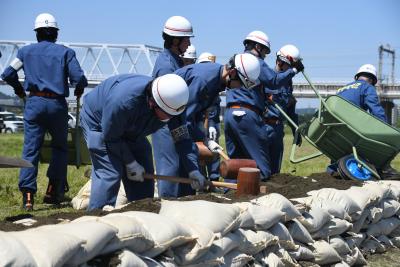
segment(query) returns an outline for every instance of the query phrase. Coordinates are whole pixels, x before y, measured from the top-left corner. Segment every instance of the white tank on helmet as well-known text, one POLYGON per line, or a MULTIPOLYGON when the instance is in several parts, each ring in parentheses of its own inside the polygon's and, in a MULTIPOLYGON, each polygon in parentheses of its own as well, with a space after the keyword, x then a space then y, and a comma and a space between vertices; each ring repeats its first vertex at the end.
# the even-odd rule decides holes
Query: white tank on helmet
POLYGON ((375 66, 374 66, 371 64, 363 64, 358 70, 355 76, 356 81, 360 75, 360 74, 364 73, 372 75, 374 80, 374 84, 376 84, 377 80, 377 72, 375 66))
POLYGON ((302 60, 299 49, 295 46, 290 44, 282 47, 277 53, 277 57, 281 60, 285 62, 290 65, 294 62, 296 62, 300 60, 302 60))
POLYGON ((260 66, 259 60, 254 56, 248 53, 243 53, 245 54, 237 54, 234 59, 235 68, 238 72, 238 75, 243 84, 246 88, 250 88, 254 86, 259 84, 260 66))
POLYGON ((165 23, 163 31, 166 34, 170 36, 179 37, 193 37, 193 31, 191 23, 185 17, 179 16, 171 16, 165 23))
POLYGON ((268 48, 268 53, 270 53, 270 42, 268 37, 264 32, 256 30, 257 31, 253 31, 248 34, 244 41, 244 45, 246 42, 247 41, 253 41, 262 45, 268 48))
POLYGON ((189 59, 193 59, 195 60, 197 58, 196 49, 194 45, 190 45, 187 49, 182 57, 185 58, 189 59))
POLYGON ((37 16, 35 21, 34 30, 38 29, 39 28, 44 28, 48 27, 50 28, 54 28, 58 29, 57 21, 56 20, 54 16, 48 13, 42 13, 37 16))
POLYGON ((187 104, 189 97, 189 92, 188 87, 185 81, 179 76, 175 74, 167 74, 157 78, 153 81, 152 88, 152 94, 155 101, 160 108, 167 113, 171 115, 177 115, 181 114, 184 110, 187 104))
POLYGON ((208 52, 203 52, 199 57, 197 63, 207 62, 211 62, 215 63, 216 57, 216 56, 208 52))

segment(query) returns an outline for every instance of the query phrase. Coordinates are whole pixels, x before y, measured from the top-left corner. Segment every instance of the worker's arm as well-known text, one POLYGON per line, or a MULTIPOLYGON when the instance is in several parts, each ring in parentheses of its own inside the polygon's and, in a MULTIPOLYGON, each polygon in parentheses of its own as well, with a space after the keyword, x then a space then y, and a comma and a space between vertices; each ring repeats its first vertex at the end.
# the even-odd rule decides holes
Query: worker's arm
POLYGON ((75 90, 74 95, 80 97, 83 93, 85 87, 87 87, 88 83, 88 82, 80 65, 76 58, 76 54, 75 53, 72 49, 68 49, 66 55, 68 74, 70 82, 71 85, 75 87, 75 90))
POLYGON ((383 107, 380 105, 378 96, 376 92, 376 88, 374 86, 370 85, 365 89, 364 98, 365 104, 367 107, 369 112, 373 115, 385 122, 387 122, 387 120, 383 107))
POLYGON ((263 61, 260 65, 261 69, 259 79, 264 85, 270 89, 275 90, 285 85, 295 76, 296 72, 291 68, 286 71, 282 72, 277 72, 272 69, 263 61))
POLYGON ((219 97, 214 101, 214 102, 212 106, 208 109, 208 127, 212 127, 216 128, 217 126, 220 122, 220 112, 221 108, 220 107, 220 103, 221 101, 219 97))
POLYGON ((195 170, 199 170, 198 161, 198 150, 196 145, 193 141, 190 135, 183 116, 177 116, 168 121, 168 126, 170 130, 172 138, 173 138, 177 152, 178 153, 186 171, 189 173, 195 170))
POLYGON ((13 87, 15 94, 21 98, 25 97, 25 91, 23 87, 19 81, 18 73, 17 72, 23 67, 22 54, 21 50, 19 50, 16 57, 4 71, 1 76, 2 79, 8 83, 6 84, 8 84, 13 87))
POLYGON ((127 143, 124 138, 124 134, 126 130, 131 124, 131 120, 135 113, 135 109, 136 105, 134 103, 130 103, 130 104, 126 101, 119 101, 118 102, 119 98, 109 98, 103 108, 102 119, 101 124, 103 135, 104 141, 108 150, 114 155, 118 157, 124 164, 128 164, 134 162, 135 158, 131 152, 127 143))

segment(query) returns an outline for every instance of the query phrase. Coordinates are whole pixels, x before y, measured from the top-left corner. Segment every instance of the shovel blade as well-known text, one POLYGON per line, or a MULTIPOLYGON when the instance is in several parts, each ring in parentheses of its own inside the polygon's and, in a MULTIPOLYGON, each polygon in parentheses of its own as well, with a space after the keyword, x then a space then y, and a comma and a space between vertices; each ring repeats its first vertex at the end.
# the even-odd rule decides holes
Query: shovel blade
POLYGON ((29 162, 25 160, 17 158, 12 158, 8 157, 0 156, 0 168, 18 168, 33 167, 33 165, 29 162))

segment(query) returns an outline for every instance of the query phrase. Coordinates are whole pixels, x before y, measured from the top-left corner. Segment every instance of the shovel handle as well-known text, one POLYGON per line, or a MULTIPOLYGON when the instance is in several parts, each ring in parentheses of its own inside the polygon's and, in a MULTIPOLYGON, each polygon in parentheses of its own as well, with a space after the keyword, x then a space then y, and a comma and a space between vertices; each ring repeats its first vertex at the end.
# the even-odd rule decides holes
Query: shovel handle
MULTIPOLYGON (((179 177, 173 176, 157 175, 145 173, 143 176, 145 179, 149 179, 153 180, 155 179, 160 180, 164 180, 177 183, 191 184, 191 180, 188 178, 179 177)), ((211 184, 216 187, 223 187, 236 190, 237 188, 237 184, 221 182, 212 181, 211 184)))
POLYGON ((229 156, 224 152, 221 150, 219 149, 217 150, 220 156, 223 156, 221 157, 225 160, 230 160, 229 156))

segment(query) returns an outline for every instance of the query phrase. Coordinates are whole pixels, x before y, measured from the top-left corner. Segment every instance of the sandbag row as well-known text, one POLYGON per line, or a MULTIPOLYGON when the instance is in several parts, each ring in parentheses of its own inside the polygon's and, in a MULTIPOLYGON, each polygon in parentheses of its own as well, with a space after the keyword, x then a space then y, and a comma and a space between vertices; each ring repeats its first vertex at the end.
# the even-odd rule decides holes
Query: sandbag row
POLYGON ((299 266, 298 261, 308 261, 318 265, 346 266, 365 265, 366 261, 362 253, 384 252, 389 246, 400 246, 400 182, 396 181, 367 182, 361 187, 353 187, 347 190, 339 190, 327 188, 309 192, 307 197, 289 200, 279 194, 273 193, 245 202, 230 204, 215 203, 202 200, 186 201, 172 201, 162 200, 159 214, 147 212, 133 211, 109 214, 101 217, 85 216, 68 223, 42 226, 19 232, 0 232, 0 266, 85 266, 100 256, 113 253, 121 266, 204 266, 299 266))

